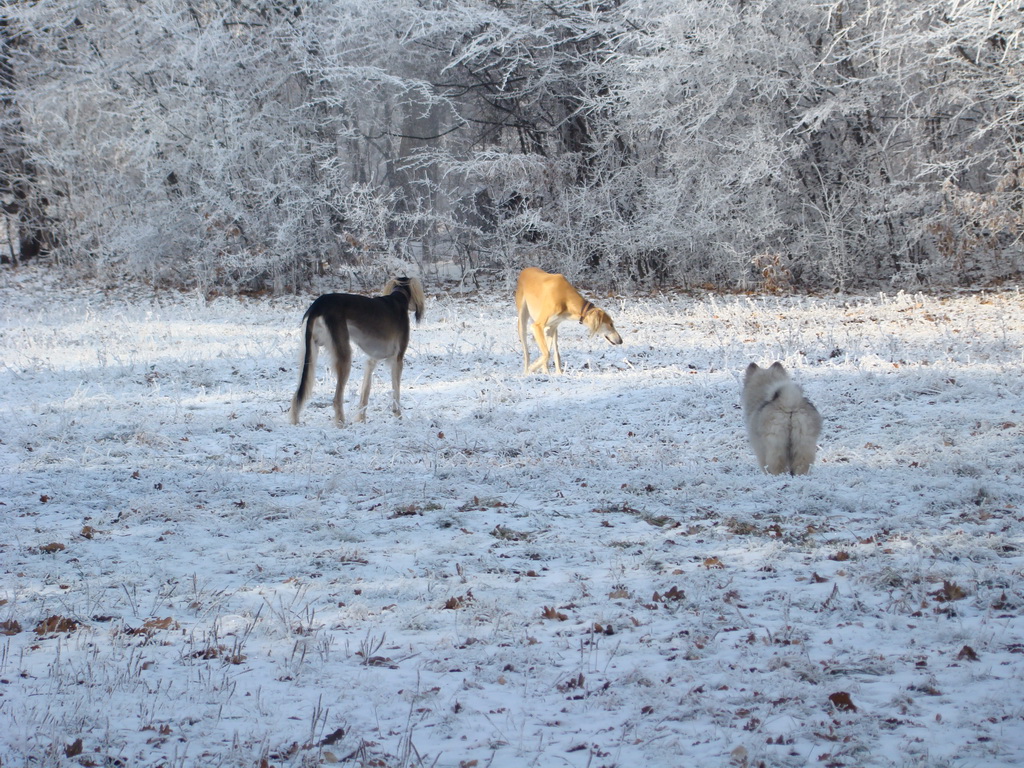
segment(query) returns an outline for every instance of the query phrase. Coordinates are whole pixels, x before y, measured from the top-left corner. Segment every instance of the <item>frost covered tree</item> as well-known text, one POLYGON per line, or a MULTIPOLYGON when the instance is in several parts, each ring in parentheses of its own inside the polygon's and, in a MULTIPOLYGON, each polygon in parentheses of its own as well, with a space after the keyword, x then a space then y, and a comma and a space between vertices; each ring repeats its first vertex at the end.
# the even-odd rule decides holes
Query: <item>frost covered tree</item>
POLYGON ((20 42, 16 33, 12 33, 6 18, 0 16, 0 192, 4 213, 3 230, 6 234, 7 248, 0 252, 0 263, 16 263, 48 253, 54 245, 54 227, 49 216, 49 203, 45 182, 37 177, 30 151, 26 146, 23 121, 16 96, 15 51, 20 42))
POLYGON ((236 290, 295 288, 324 273, 339 281, 377 282, 385 273, 447 261, 512 269, 530 261, 612 284, 660 283, 777 289, 888 284, 976 283, 1020 274, 1024 122, 1020 3, 1007 0, 556 0, 118 0, 39 0, 4 4, 1 66, 4 200, 21 232, 43 236, 63 263, 165 284, 236 290))
POLYGON ((808 259, 826 281, 907 281, 913 283, 981 282, 1020 273, 1024 168, 1024 116, 1019 107, 1024 91, 1021 33, 1024 28, 1024 11, 1019 3, 985 0, 933 4, 894 0, 886 3, 836 2, 831 6, 817 46, 820 50, 812 95, 795 127, 804 149, 796 160, 806 217, 798 222, 808 259))
POLYGON ((424 103, 414 85, 395 72, 412 66, 393 30, 403 17, 402 7, 351 2, 240 2, 233 0, 102 3, 44 0, 8 9, 8 19, 22 29, 27 51, 19 62, 20 83, 16 95, 26 119, 25 139, 52 185, 67 258, 107 273, 130 273, 158 283, 239 289, 294 286, 326 268, 344 266, 380 274, 398 257, 400 241, 418 230, 416 199, 429 209, 430 189, 407 193, 419 176, 398 166, 406 147, 403 129, 423 122, 424 103))

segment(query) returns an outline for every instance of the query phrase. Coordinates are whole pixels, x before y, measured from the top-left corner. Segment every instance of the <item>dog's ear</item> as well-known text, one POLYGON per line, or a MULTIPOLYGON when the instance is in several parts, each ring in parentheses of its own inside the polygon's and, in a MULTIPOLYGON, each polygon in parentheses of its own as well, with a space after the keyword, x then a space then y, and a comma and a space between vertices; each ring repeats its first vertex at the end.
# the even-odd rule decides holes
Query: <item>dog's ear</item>
POLYGON ((786 375, 786 372, 781 362, 777 361, 771 365, 770 369, 776 373, 780 373, 781 374, 786 375))
POLYGON ((748 379, 761 369, 756 363, 752 362, 746 367, 745 373, 745 379, 748 379))

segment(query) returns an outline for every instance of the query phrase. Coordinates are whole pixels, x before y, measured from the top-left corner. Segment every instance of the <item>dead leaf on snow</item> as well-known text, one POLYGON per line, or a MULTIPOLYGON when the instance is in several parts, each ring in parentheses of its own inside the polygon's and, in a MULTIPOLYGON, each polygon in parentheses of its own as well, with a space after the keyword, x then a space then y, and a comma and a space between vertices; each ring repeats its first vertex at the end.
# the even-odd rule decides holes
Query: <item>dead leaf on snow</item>
POLYGON ((656 591, 652 597, 653 602, 679 601, 685 599, 685 593, 676 586, 673 586, 663 594, 663 595, 656 591))
POLYGON ((166 617, 162 619, 156 618, 152 618, 144 622, 143 626, 139 628, 126 630, 126 634, 133 635, 143 635, 150 636, 155 632, 159 630, 165 630, 176 629, 180 626, 170 617, 166 617))
POLYGON ((462 608, 467 604, 474 600, 471 589, 464 596, 453 596, 448 599, 444 605, 444 609, 451 610, 457 610, 462 608))
POLYGON ((856 712, 857 708, 848 692, 836 692, 828 696, 830 702, 837 710, 849 712, 856 712))
POLYGON ((78 629, 80 625, 75 620, 65 617, 54 615, 39 622, 34 630, 37 635, 44 635, 58 633, 69 633, 78 629))
POLYGON ((967 596, 966 591, 954 582, 944 580, 941 588, 929 594, 936 599, 937 602, 951 602, 961 600, 967 596))
POLYGON ((83 742, 81 738, 77 738, 72 744, 66 746, 64 750, 66 757, 71 758, 81 755, 83 751, 83 742))
POLYGON ((21 624, 15 620, 6 620, 4 621, 0 621, 0 635, 4 635, 11 636, 19 633, 23 630, 21 624))
POLYGON ((975 650, 972 647, 965 645, 957 655, 957 660, 979 661, 979 657, 975 650))

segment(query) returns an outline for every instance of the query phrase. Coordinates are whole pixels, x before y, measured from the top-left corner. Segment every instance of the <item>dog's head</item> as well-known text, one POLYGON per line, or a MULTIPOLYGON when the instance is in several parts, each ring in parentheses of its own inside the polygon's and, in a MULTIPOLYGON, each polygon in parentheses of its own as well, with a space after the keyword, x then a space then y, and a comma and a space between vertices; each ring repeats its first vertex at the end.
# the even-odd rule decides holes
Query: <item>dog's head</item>
POLYGON ((601 335, 612 344, 619 345, 623 343, 621 336, 616 330, 610 316, 604 311, 595 307, 593 307, 581 317, 581 322, 589 328, 591 335, 601 335))
POLYGON ((752 362, 747 366, 744 376, 744 386, 755 386, 789 378, 788 374, 783 366, 780 362, 777 361, 767 368, 762 368, 757 364, 752 362))
POLYGON ((388 282, 384 289, 384 294, 387 295, 397 290, 401 290, 408 297, 409 310, 413 312, 417 324, 419 324, 425 312, 425 296, 419 279, 412 277, 395 277, 388 282))

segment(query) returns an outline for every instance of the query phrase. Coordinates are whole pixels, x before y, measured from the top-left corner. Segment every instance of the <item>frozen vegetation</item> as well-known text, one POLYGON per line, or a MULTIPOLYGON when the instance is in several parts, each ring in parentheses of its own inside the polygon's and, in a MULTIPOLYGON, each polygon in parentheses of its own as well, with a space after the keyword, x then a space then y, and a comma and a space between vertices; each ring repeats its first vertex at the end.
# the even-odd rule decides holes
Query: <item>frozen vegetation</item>
MULTIPOLYGON (((705 294, 589 295, 613 316, 626 343, 615 348, 568 323, 561 329, 565 376, 522 375, 510 289, 429 297, 426 320, 414 332, 406 363, 401 422, 387 409, 387 379, 378 373, 366 423, 334 428, 330 422, 332 382, 324 367, 300 426, 288 425, 286 410, 297 381, 300 318, 312 296, 246 300, 69 286, 34 269, 0 276, 0 720, 2 766, 621 766, 1012 766, 1024 763, 1021 692, 1024 675, 1024 451, 1024 299, 1014 290, 935 296, 899 293, 820 298, 705 294), (744 366, 782 360, 825 418, 817 462, 808 477, 770 477, 758 471, 744 433, 738 399, 744 366)), ((361 372, 358 358, 348 392, 351 405, 361 372)))

